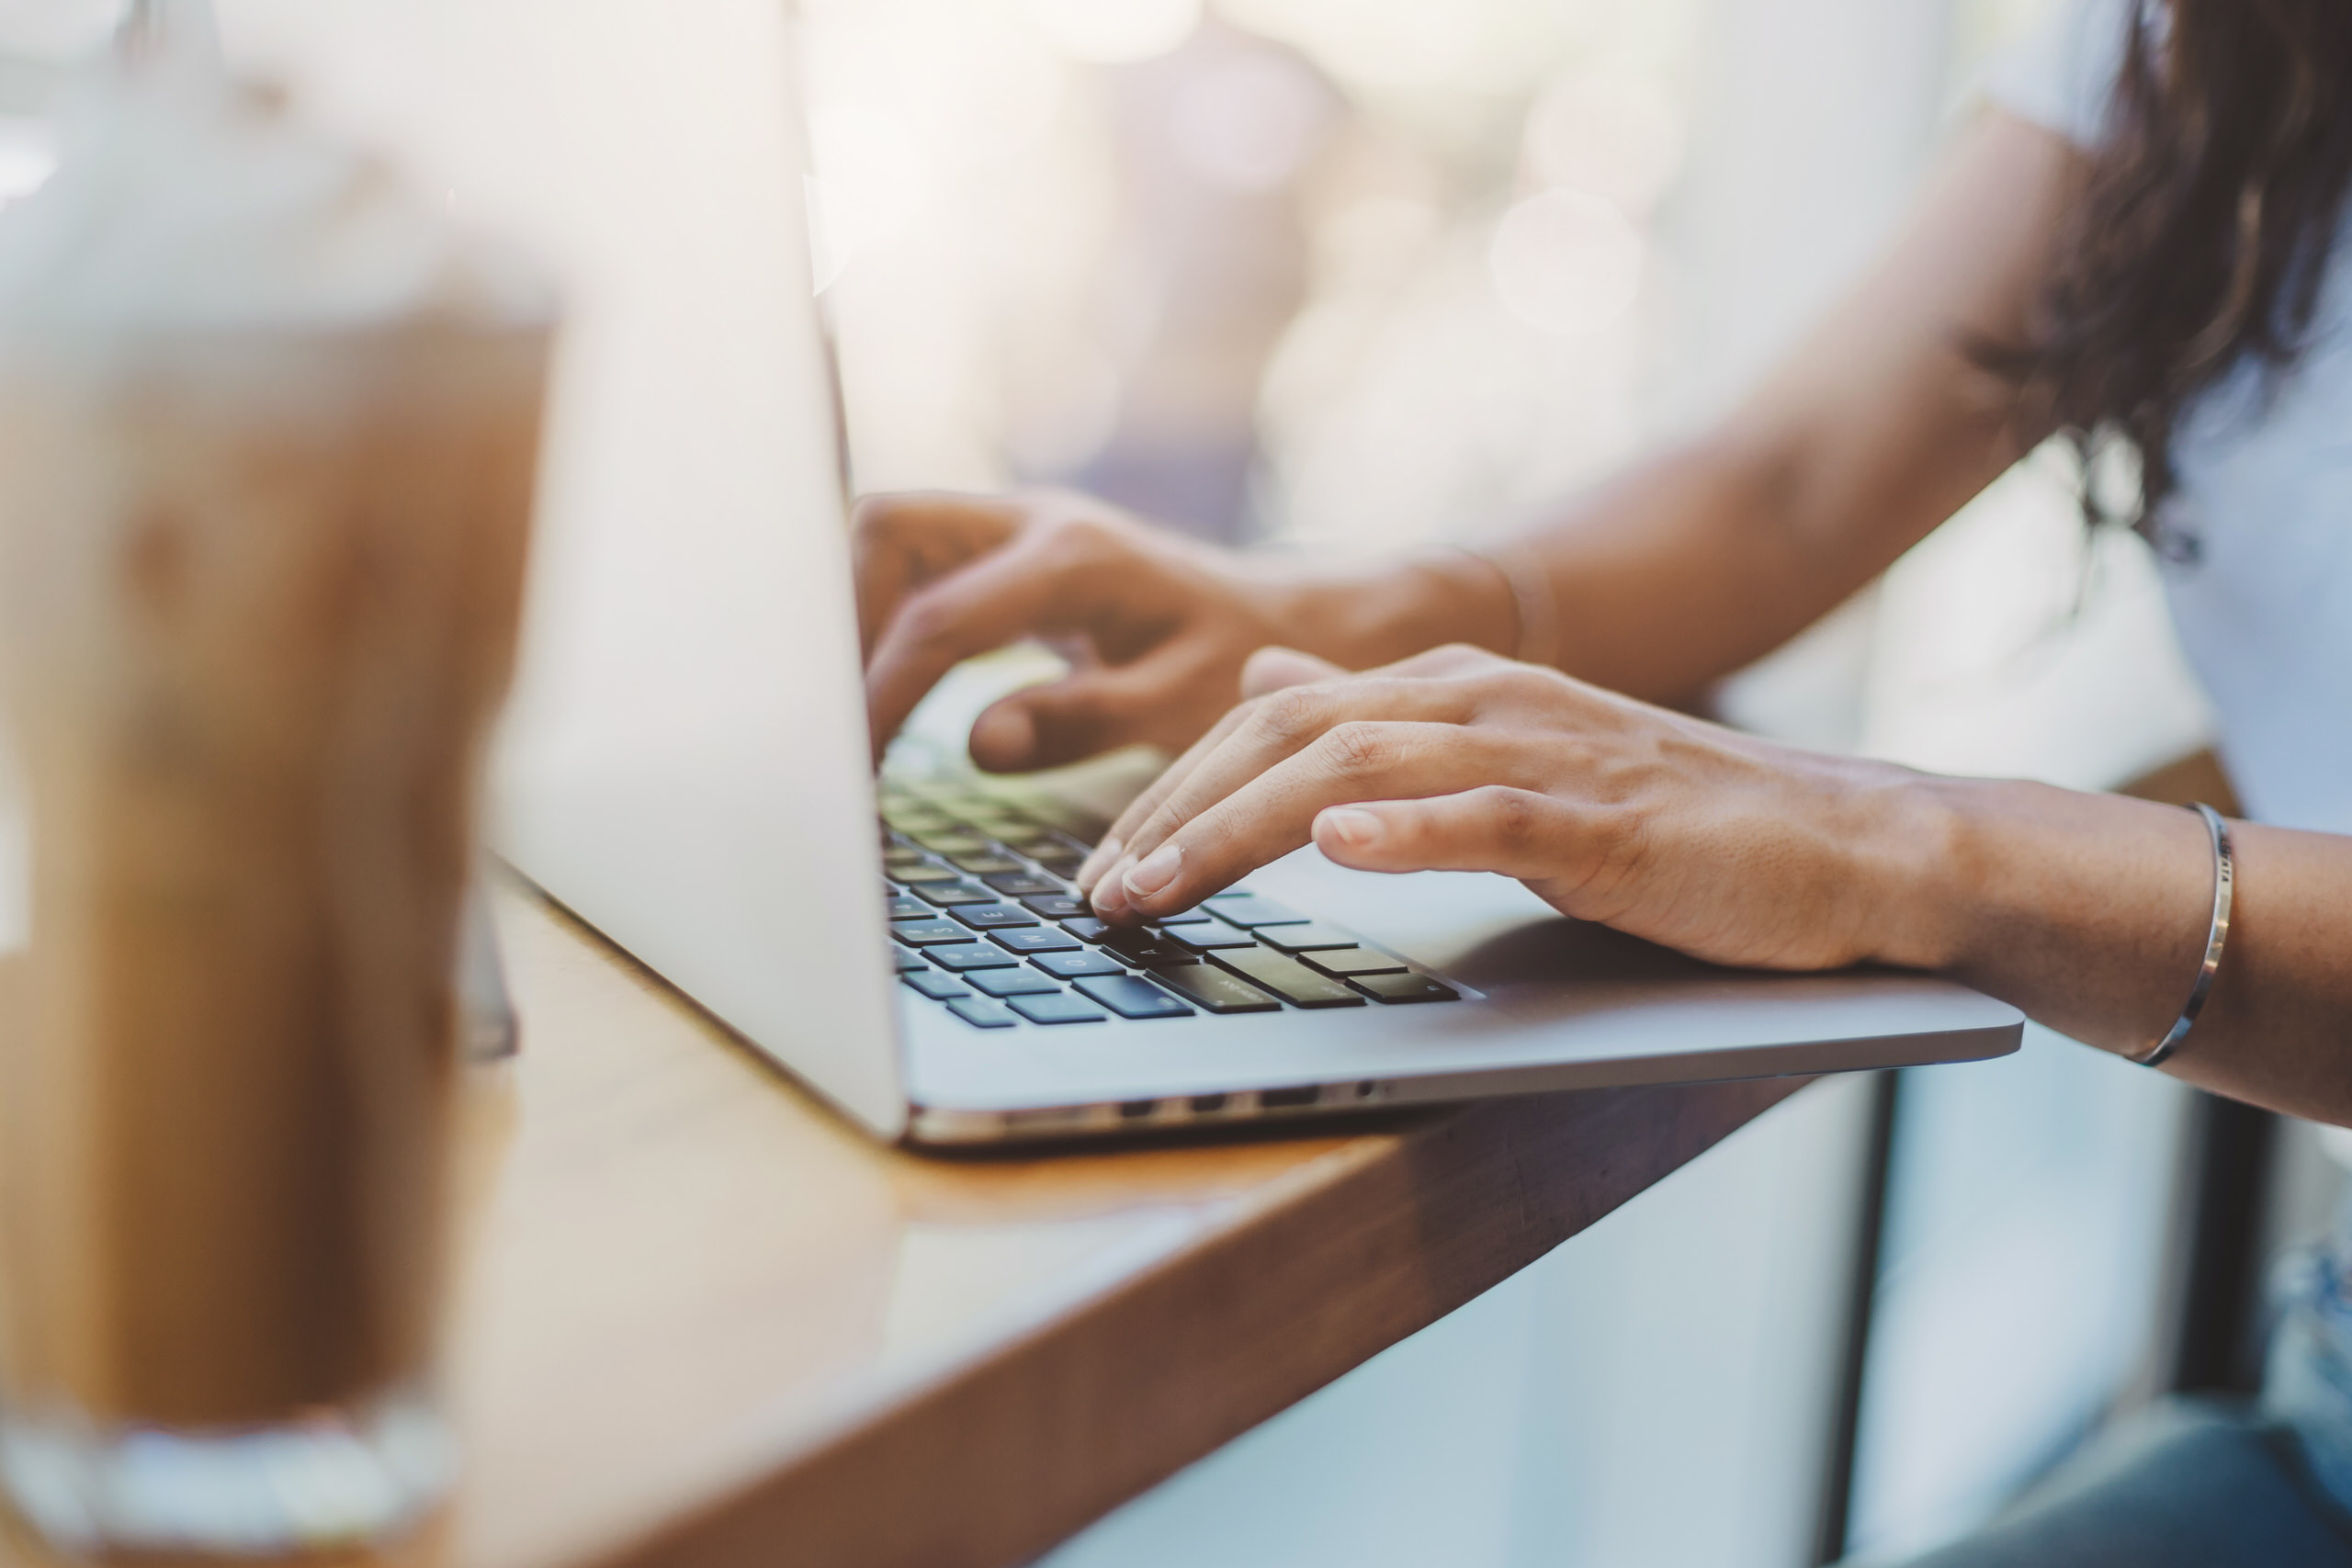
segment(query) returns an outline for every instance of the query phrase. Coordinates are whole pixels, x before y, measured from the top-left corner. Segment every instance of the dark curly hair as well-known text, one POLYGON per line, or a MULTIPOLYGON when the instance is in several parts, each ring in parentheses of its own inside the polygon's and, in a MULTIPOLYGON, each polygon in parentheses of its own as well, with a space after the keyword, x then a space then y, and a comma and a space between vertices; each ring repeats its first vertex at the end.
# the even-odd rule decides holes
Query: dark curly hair
POLYGON ((2229 373, 2251 362, 2272 388, 2307 345, 2352 182, 2352 0, 2129 0, 2120 75, 2060 262, 2028 343, 1984 351, 1983 358, 2018 385, 2032 423, 2067 437, 2084 462, 2083 506, 2088 521, 2128 523, 2174 558, 2194 558, 2198 541, 2164 523, 2164 502, 2176 488, 2175 441, 2184 414, 2229 373), (2119 509, 2089 479, 2096 446, 2120 434, 2140 456, 2139 492, 2119 509))

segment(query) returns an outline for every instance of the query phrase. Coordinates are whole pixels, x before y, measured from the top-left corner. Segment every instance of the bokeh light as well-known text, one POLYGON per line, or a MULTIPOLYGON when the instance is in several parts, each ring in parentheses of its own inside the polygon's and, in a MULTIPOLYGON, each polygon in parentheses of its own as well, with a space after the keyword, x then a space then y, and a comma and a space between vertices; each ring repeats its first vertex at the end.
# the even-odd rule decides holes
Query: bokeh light
POLYGON ((1141 62, 1164 53, 1181 43, 1201 21, 1201 0, 1023 0, 1029 16, 1053 43, 1073 59, 1102 63, 1141 62))
POLYGON ((1512 205, 1498 223, 1488 254, 1489 269, 1499 299, 1515 317, 1543 331, 1570 336, 1589 335, 1618 321, 1631 307, 1639 289, 1644 254, 1643 242, 1620 208, 1603 197, 1555 186, 1512 205))
POLYGON ((1597 193, 1631 212, 1646 212, 1657 203, 1680 165, 1684 143, 1683 115, 1666 84, 1650 73, 1594 72, 1557 84, 1539 98, 1526 118, 1523 158, 1531 182, 1597 193))
POLYGON ((1327 95, 1314 76, 1295 60, 1273 54, 1250 54, 1200 73, 1182 81, 1171 105, 1170 133, 1179 154, 1205 179, 1238 190, 1268 192, 1286 183, 1301 170, 1327 125, 1327 95))
POLYGON ((1403 542, 1477 531, 1494 513, 1594 474, 1633 441, 1658 310, 1627 309, 1648 262, 1652 217, 1668 206, 1687 158, 1697 0, 804 0, 816 129, 816 205, 831 265, 857 480, 864 487, 1047 481, 1084 484, 1215 536, 1403 542))

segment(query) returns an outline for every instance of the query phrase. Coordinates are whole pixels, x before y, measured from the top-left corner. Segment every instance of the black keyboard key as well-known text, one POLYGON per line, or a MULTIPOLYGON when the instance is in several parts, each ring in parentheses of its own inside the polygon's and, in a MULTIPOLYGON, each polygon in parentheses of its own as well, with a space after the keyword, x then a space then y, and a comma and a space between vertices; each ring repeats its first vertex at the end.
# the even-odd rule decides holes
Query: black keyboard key
POLYGON ((1009 874, 986 875, 982 879, 1001 895, 1025 899, 1032 897, 1063 896, 1064 890, 1059 881, 1025 871, 1017 871, 1009 874))
POLYGON ((930 908, 919 899, 891 890, 886 897, 888 918, 893 920, 921 919, 928 918, 931 912, 930 908))
POLYGON ((1197 907, 1170 915, 1153 917, 1153 924, 1162 927, 1171 927, 1207 924, 1210 917, 1201 908, 1197 907))
POLYGON ((1329 951, 1317 951, 1304 955, 1306 962, 1318 970, 1344 977, 1351 977, 1367 975, 1402 973, 1408 968, 1404 963, 1386 954, 1358 947, 1329 951))
POLYGON ((1062 929, 1087 943, 1099 942, 1108 934, 1120 928, 1114 928, 1101 920, 1091 917, 1077 917, 1061 921, 1062 929))
POLYGON ((1083 950, 1079 952, 1041 953, 1031 961, 1039 969, 1061 978, 1071 979, 1082 976, 1120 975, 1125 971, 1115 959, 1097 951, 1083 950))
POLYGON ((893 946, 892 951, 895 970, 901 973, 926 968, 924 961, 920 953, 904 947, 893 946))
POLYGON ((1018 1021, 1001 1003, 978 998, 969 998, 948 1001, 948 1010, 967 1022, 979 1028, 993 1029, 1015 1027, 1018 1021))
POLYGON ((1029 858, 1047 870, 1062 876, 1071 875, 1083 863, 1086 852, 1057 844, 1045 844, 1024 850, 1029 858))
POLYGON ((1225 970, 1198 963, 1156 969, 1153 977, 1211 1013, 1219 1014, 1280 1011, 1280 1004, 1262 991, 1225 970))
POLYGON ((1016 968, 978 970, 969 976, 971 986, 993 997, 1007 998, 1018 995, 1057 994, 1061 988, 1055 980, 1031 970, 1016 968))
POLYGON ((987 876, 1023 872, 1022 863, 991 849, 982 852, 949 856, 950 861, 967 874, 987 876))
POLYGON ((1214 896, 1204 907, 1216 917, 1242 929, 1253 929, 1262 926, 1290 923, 1306 923, 1309 918, 1256 894, 1214 896))
POLYGON ((1147 967, 1153 965, 1193 962, 1196 956, 1194 953, 1156 931, 1131 928, 1108 931, 1101 940, 1101 947, 1133 966, 1147 967))
POLYGON ((1033 1022, 1043 1024, 1085 1023, 1105 1021, 1105 1015, 1083 998, 1057 991, 1055 995, 1023 996, 1012 998, 1010 1004, 1013 1010, 1033 1022))
POLYGON ((1402 974, 1364 975, 1353 977, 1351 984, 1374 995, 1386 1004, 1459 1000, 1459 992, 1427 976, 1409 971, 1402 974))
POLYGON ((900 976, 902 981, 919 993, 934 1000, 947 1000, 971 994, 958 979, 933 970, 925 970, 900 976))
POLYGON ((1256 933, 1260 941, 1277 951, 1294 953, 1309 953, 1320 950, 1337 950, 1357 946, 1357 939, 1346 932, 1338 931, 1318 921, 1261 927, 1256 933))
POLYGON ((918 896, 932 905, 949 908, 978 904, 993 904, 996 900, 993 893, 971 884, 960 882, 950 882, 942 884, 919 886, 915 890, 918 896))
POLYGON ((974 941, 966 944, 928 948, 924 955, 937 965, 956 972, 1012 965, 1018 962, 1015 956, 1001 948, 974 941))
POLYGON ((891 933, 895 940, 906 945, 919 947, 968 942, 972 940, 970 931, 949 919, 899 920, 891 926, 891 933))
POLYGON ((1204 920, 1196 926, 1182 926, 1169 930, 1166 933, 1170 940, 1194 953, 1222 949, 1250 948, 1257 944, 1250 934, 1215 921, 1204 920))
POLYGON ((1057 929, 1024 928, 992 931, 990 940, 1011 952, 1025 955, 1045 953, 1069 952, 1079 949, 1080 944, 1073 938, 1057 929))
POLYGON ((1329 1008, 1364 1005, 1363 996, 1338 980, 1307 968, 1296 959, 1261 948, 1234 952, 1219 952, 1213 955, 1215 962, 1238 973, 1261 987, 1300 1008, 1329 1008))
POLYGON ((926 859, 917 863, 899 864, 886 863, 886 873, 894 882, 917 888, 918 893, 923 886, 961 882, 960 874, 949 867, 926 859))
POLYGON ((1064 920, 1080 918, 1089 918, 1090 905, 1082 898, 1059 893, 1047 896, 1025 897, 1021 899, 1023 905, 1045 919, 1064 920))
POLYGON ((937 854, 950 856, 982 853, 990 849, 988 840, 965 829, 956 829, 946 831, 915 832, 910 835, 922 847, 937 854))
POLYGON ((1125 976, 1082 979, 1076 983, 1075 989, 1127 1020, 1148 1020, 1192 1016, 1194 1010, 1144 979, 1125 976))
POLYGON ((996 931, 1020 927, 1032 927, 1039 924, 1035 916, 1012 905, 992 904, 954 908, 951 912, 955 920, 976 931, 996 931))

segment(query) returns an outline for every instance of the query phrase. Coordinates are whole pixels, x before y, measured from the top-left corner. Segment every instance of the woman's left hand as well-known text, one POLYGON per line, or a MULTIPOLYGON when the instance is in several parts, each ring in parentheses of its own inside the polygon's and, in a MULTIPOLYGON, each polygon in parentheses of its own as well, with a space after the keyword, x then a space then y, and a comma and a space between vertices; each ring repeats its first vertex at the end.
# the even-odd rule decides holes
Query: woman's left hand
POLYGON ((1934 815, 1918 799, 1924 777, 1889 765, 1811 753, 1764 741, 1471 648, 1447 648, 1357 676, 1289 649, 1262 649, 1243 675, 1248 697, 1128 808, 1079 875, 1102 917, 1129 923, 1184 908, 1312 840, 1333 863, 1369 871, 1480 870, 1516 877, 1556 908, 1719 964, 1812 970, 1865 961, 1925 964, 1936 946, 1906 886, 1933 852, 1934 815))

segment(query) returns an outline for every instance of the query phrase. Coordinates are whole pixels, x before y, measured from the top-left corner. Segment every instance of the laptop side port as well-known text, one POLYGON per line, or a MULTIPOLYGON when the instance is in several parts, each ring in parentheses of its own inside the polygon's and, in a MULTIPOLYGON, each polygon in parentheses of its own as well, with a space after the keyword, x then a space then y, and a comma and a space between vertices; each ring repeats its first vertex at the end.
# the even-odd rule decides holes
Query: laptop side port
POLYGON ((1222 1092, 1192 1096, 1188 1104, 1194 1114, 1215 1114, 1224 1111, 1227 1107, 1229 1097, 1222 1092))
POLYGON ((1109 1104, 1012 1110, 1001 1112, 1003 1128, 1008 1135, 1080 1130, 1115 1123, 1121 1109, 1109 1104))
POLYGON ((1143 1099, 1120 1102, 1118 1109, 1120 1117, 1125 1120, 1134 1121, 1150 1119, 1159 1109, 1160 1101, 1153 1099, 1143 1099))
POLYGON ((1320 1093, 1319 1087, 1309 1085, 1260 1090, 1259 1100, 1261 1108, 1268 1111, 1309 1107, 1317 1103, 1320 1093))

